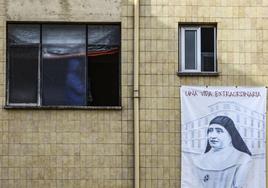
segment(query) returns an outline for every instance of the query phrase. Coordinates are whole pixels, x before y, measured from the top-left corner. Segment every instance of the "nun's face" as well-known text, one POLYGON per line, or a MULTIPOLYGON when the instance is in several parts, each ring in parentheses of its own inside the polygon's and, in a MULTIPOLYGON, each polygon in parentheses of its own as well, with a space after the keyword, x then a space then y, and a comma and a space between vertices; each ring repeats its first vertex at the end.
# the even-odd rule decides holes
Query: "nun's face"
POLYGON ((217 150, 222 149, 231 144, 231 137, 227 131, 223 126, 216 124, 211 124, 208 128, 208 141, 212 149, 217 150))

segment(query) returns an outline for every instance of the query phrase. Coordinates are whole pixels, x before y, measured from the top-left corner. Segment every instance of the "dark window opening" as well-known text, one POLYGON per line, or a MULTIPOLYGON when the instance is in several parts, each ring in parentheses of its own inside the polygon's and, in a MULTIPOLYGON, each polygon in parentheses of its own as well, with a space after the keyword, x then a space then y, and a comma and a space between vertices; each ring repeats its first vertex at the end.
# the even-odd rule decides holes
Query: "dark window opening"
POLYGON ((37 96, 38 74, 38 65, 39 51, 39 47, 31 45, 32 46, 9 46, 9 64, 10 68, 9 93, 9 99, 10 103, 37 103, 37 96))
POLYGON ((191 25, 186 25, 182 24, 184 25, 179 26, 180 38, 180 64, 179 68, 181 73, 204 73, 208 74, 212 73, 216 73, 217 69, 216 62, 216 28, 213 23, 213 25, 199 25, 195 24, 191 25))
POLYGON ((201 66, 201 71, 214 71, 214 42, 215 44, 214 37, 214 28, 201 28, 201 66))
POLYGON ((90 91, 88 100, 91 105, 96 106, 102 106, 106 104, 110 106, 117 106, 119 103, 119 68, 118 63, 119 57, 118 48, 117 51, 113 53, 109 54, 105 54, 93 56, 88 56, 88 71, 89 77, 88 75, 89 82, 88 80, 90 91))
POLYGON ((64 24, 8 24, 8 74, 9 79, 8 84, 8 105, 47 106, 120 106, 120 26, 116 24, 101 25, 86 25, 78 24, 74 25, 64 24))
POLYGON ((9 103, 37 103, 38 97, 38 72, 40 49, 40 27, 37 25, 28 24, 30 25, 20 24, 13 24, 8 26, 8 62, 9 72, 10 76, 8 81, 9 85, 9 103))

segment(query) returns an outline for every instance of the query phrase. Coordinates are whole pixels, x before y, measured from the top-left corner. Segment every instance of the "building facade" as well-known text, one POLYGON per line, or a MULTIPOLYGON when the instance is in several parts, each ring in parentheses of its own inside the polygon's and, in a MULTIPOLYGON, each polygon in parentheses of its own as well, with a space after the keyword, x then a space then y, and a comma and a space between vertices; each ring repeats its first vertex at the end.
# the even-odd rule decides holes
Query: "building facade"
MULTIPOLYGON (((133 103, 134 13, 134 0, 115 0, 111 1, 101 0, 96 1, 92 0, 26 0, 20 1, 0 0, 0 99, 1 103, 0 116, 0 187, 7 188, 78 188, 129 188, 134 187, 134 107, 133 103), (119 77, 118 102, 114 105, 94 105, 61 107, 55 103, 53 107, 42 105, 39 100, 44 101, 38 87, 36 103, 31 106, 23 104, 12 105, 12 93, 18 87, 13 85, 12 59, 9 25, 26 24, 37 24, 41 36, 37 54, 44 53, 45 45, 45 27, 50 24, 63 25, 77 25, 87 28, 87 35, 91 31, 89 27, 93 25, 107 25, 114 24, 120 26, 119 77)), ((140 0, 139 45, 139 78, 140 94, 139 99, 140 147, 140 188, 171 188, 180 187, 180 163, 181 137, 185 130, 181 130, 180 115, 180 99, 179 86, 184 85, 239 86, 267 86, 268 74, 268 0, 262 0, 175 0, 140 0), (195 55, 189 55, 192 49, 195 55)), ((244 112, 244 116, 235 117, 237 122, 247 121, 243 134, 256 134, 256 141, 249 141, 253 147, 264 147, 258 145, 258 139, 263 139, 263 118, 251 121, 249 112, 244 112)), ((223 103, 211 107, 211 113, 223 112, 225 107, 223 103)), ((113 53, 111 49, 102 47, 101 52, 113 53)), ((228 105, 236 111, 241 108, 232 103, 228 105)), ((22 99, 15 95, 13 103, 22 99)), ((190 147, 198 146, 198 139, 196 143, 190 143, 190 147)), ((107 70, 103 72, 103 78, 107 77, 107 70)), ((95 57, 97 49, 89 56, 95 57)), ((46 85, 39 78, 38 84, 46 85)), ((37 56, 43 58, 41 62, 45 62, 45 56, 37 56)), ((89 50, 90 42, 85 42, 89 50)), ((37 67, 39 76, 42 72, 37 67)), ((68 35, 67 31, 62 36, 68 35)), ((209 118, 203 117, 208 122, 209 118)), ((87 87, 90 81, 86 81, 87 87)))

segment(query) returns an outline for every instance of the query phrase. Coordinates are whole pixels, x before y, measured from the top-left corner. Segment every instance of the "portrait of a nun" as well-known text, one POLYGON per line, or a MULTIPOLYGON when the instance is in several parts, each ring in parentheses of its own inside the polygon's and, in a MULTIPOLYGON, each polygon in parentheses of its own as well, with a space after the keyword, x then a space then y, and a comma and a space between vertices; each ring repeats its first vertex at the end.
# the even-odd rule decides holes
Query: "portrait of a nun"
POLYGON ((194 164, 196 168, 196 174, 199 180, 200 187, 207 188, 244 188, 247 177, 248 172, 251 165, 251 153, 248 148, 244 141, 237 130, 234 123, 232 119, 226 116, 218 116, 210 121, 207 131, 207 145, 203 155, 198 156, 194 161, 194 164))

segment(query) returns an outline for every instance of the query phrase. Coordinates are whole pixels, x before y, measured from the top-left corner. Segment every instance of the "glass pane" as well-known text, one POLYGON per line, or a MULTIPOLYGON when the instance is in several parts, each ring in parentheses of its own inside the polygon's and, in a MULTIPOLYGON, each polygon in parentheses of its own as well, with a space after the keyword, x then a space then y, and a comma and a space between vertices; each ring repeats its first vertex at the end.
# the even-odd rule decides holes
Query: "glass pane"
POLYGON ((38 72, 39 51, 40 35, 40 26, 33 24, 8 24, 8 50, 9 76, 9 103, 37 103, 38 72))
POLYGON ((197 69, 196 60, 196 35, 197 31, 191 30, 186 30, 185 33, 185 69, 197 69))
POLYGON ((212 71, 213 73, 214 69, 214 53, 208 53, 202 52, 201 55, 201 65, 202 63, 201 70, 204 71, 212 71))
POLYGON ((88 28, 88 44, 91 45, 120 45, 120 26, 118 25, 89 25, 88 28))
POLYGON ((86 35, 85 26, 73 25, 44 25, 42 33, 43 45, 43 92, 42 101, 43 105, 75 105, 79 106, 86 105, 86 74, 85 63, 86 57, 85 53, 86 49, 86 35))
POLYGON ((25 24, 8 24, 8 43, 11 44, 39 44, 40 42, 40 27, 39 25, 25 24))
POLYGON ((215 44, 214 39, 214 28, 201 28, 201 66, 202 64, 201 69, 203 71, 214 71, 215 68, 214 67, 214 47, 215 49, 214 44, 215 44))
POLYGON ((88 56, 88 71, 89 75, 88 79, 89 87, 89 104, 93 106, 118 106, 119 104, 119 52, 115 51, 114 53, 100 54, 98 55, 88 56))
POLYGON ((37 99, 38 71, 39 45, 33 46, 35 45, 17 46, 18 45, 9 47, 9 71, 10 75, 9 84, 9 103, 37 103, 37 99))
POLYGON ((65 47, 66 45, 67 44, 85 44, 85 40, 86 30, 85 26, 81 25, 43 25, 43 29, 42 42, 44 44, 63 44, 65 47))
POLYGON ((89 25, 88 28, 88 72, 89 104, 93 106, 117 106, 120 104, 119 99, 119 60, 120 38, 120 26, 116 25, 89 25))
POLYGON ((201 28, 201 51, 204 52, 214 52, 214 28, 201 28))

